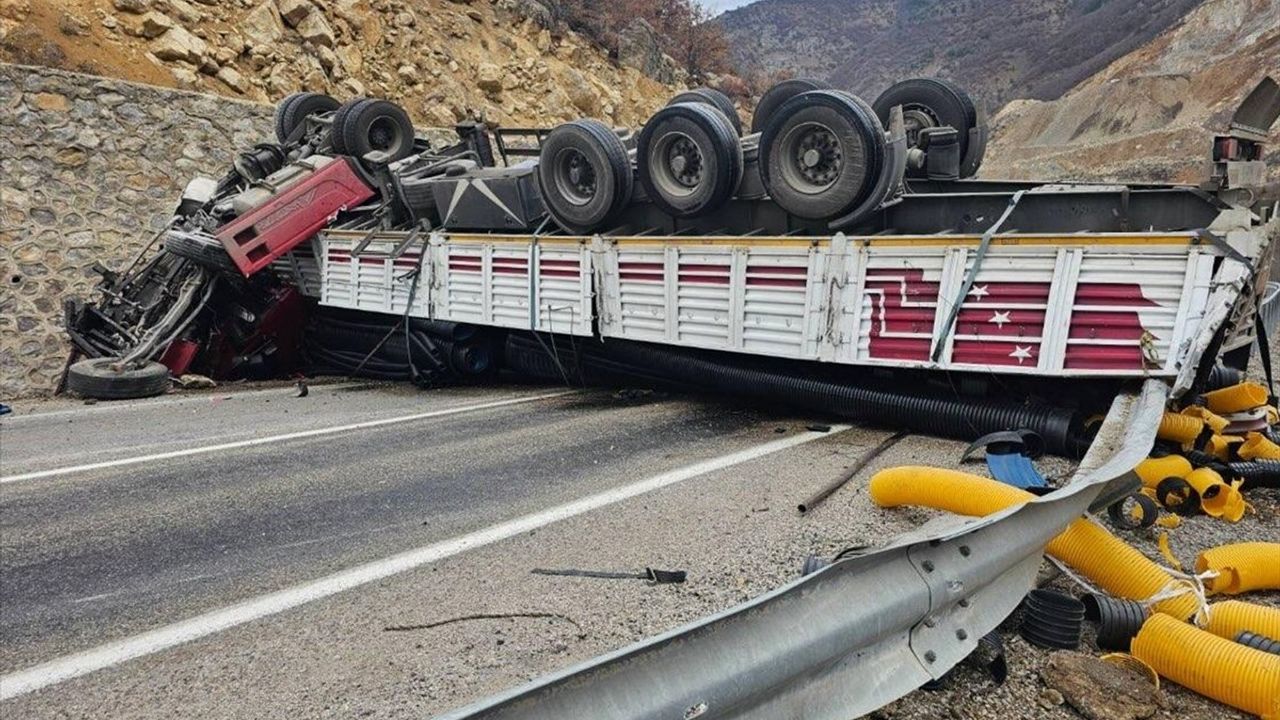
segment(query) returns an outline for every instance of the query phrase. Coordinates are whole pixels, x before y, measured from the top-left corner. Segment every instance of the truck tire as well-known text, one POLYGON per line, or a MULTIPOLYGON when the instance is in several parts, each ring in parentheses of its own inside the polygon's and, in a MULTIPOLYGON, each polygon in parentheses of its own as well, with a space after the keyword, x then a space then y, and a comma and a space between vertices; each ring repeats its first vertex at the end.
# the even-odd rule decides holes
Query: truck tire
POLYGON ((649 199, 664 212, 676 217, 696 217, 717 209, 731 197, 742 178, 744 161, 739 138, 727 119, 718 109, 704 103, 680 103, 662 108, 646 123, 639 136, 637 147, 637 160, 640 181, 649 199))
POLYGON ((891 108, 902 105, 908 134, 908 145, 915 148, 919 131, 930 127, 951 126, 958 131, 959 153, 963 164, 961 175, 966 178, 975 174, 982 161, 981 155, 985 152, 985 142, 974 148, 974 156, 970 156, 970 131, 978 126, 979 118, 976 106, 970 96, 954 82, 936 78, 915 78, 896 83, 884 91, 872 105, 882 124, 888 124, 891 108))
POLYGON ((764 92, 754 110, 750 129, 751 133, 762 133, 768 121, 779 108, 787 101, 799 94, 810 91, 831 88, 830 84, 820 80, 808 78, 794 78, 776 83, 764 92))
POLYGON ((167 252, 191 261, 201 266, 215 271, 239 274, 240 271, 220 241, 213 237, 208 238, 186 233, 170 232, 165 236, 164 247, 167 252))
POLYGON ((69 392, 83 397, 97 399, 127 399, 147 397, 163 394, 170 386, 169 372, 167 367, 157 362, 148 361, 137 367, 118 370, 113 367, 121 359, 117 358, 97 358, 79 361, 68 368, 67 385, 69 392))
POLYGON ((538 180, 544 202, 552 218, 566 231, 585 235, 610 221, 631 199, 634 181, 632 169, 624 143, 611 128, 595 120, 581 119, 560 125, 550 132, 543 142, 539 157, 538 180))
POLYGON ((341 135, 341 145, 348 155, 359 158, 373 151, 384 151, 388 153, 390 163, 403 158, 413 153, 414 139, 414 128, 408 115, 401 106, 386 100, 374 100, 370 99, 356 104, 343 116, 341 126, 334 126, 334 132, 341 135))
POLYGON ((742 129, 741 119, 732 100, 724 93, 716 89, 703 87, 679 93, 668 101, 667 106, 686 103, 700 103, 710 105, 721 111, 726 117, 738 136, 742 135, 742 129))
POLYGON ((350 155, 345 147, 340 129, 345 121, 346 116, 362 103, 370 102, 370 98, 358 97, 345 102, 334 112, 330 130, 330 143, 335 155, 350 155))
POLYGON ((838 217, 852 210, 873 190, 886 158, 887 149, 883 127, 869 106, 852 94, 835 90, 816 90, 800 94, 783 104, 769 121, 760 141, 760 165, 763 182, 774 202, 791 214, 801 218, 816 220, 838 217))
POLYGON ((282 143, 286 141, 298 126, 305 122, 306 118, 315 114, 334 111, 339 107, 338 101, 327 95, 311 92, 303 92, 290 95, 278 104, 275 111, 274 122, 277 140, 282 143))

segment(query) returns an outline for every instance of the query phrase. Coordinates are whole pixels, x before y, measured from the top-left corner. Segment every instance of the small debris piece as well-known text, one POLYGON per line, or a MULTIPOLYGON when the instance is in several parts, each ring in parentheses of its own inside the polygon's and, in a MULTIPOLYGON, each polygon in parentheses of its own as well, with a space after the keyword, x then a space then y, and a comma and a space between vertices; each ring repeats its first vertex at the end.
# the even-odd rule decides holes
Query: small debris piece
POLYGON ((830 432, 832 428, 830 425, 822 424, 810 424, 806 425, 806 429, 813 432, 824 432, 822 433, 830 432))
POLYGON ((211 389, 217 387, 217 383, 209 377, 197 374, 184 374, 176 378, 175 382, 180 388, 188 390, 197 389, 211 389))
POLYGON ((1067 704, 1089 720, 1139 720, 1149 717, 1166 704, 1160 692, 1148 679, 1128 668, 1105 662, 1089 654, 1059 650, 1051 655, 1047 664, 1040 674, 1046 685, 1060 693, 1067 704))
POLYGON ((297 386, 298 392, 296 397, 307 397, 309 393, 309 388, 305 381, 300 378, 297 382, 297 386))

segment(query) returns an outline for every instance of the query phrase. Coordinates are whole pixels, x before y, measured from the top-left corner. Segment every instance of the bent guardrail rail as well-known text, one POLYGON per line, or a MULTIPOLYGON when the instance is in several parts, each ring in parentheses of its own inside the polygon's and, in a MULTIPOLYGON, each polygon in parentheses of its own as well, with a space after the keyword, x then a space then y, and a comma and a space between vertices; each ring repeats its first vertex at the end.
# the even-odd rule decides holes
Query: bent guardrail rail
POLYGON ((973 651, 981 638, 1012 612, 1034 581, 1046 543, 1098 500, 1133 488, 1132 468, 1148 454, 1169 393, 1167 384, 1149 379, 1138 391, 1118 396, 1071 483, 1049 495, 982 519, 941 518, 898 538, 885 548, 836 563, 767 594, 716 615, 575 666, 444 715, 437 720, 610 719, 614 720, 724 718, 842 720, 869 712, 941 676, 973 651))

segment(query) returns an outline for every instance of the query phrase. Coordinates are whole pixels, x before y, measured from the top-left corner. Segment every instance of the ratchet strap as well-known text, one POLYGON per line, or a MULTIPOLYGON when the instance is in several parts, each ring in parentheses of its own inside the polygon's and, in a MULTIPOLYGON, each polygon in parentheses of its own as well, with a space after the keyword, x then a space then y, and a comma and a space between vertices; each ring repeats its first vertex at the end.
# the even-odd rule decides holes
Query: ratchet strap
POLYGON ((962 305, 972 288, 993 237, 1008 219, 1026 191, 1020 190, 1012 195, 1006 208, 998 220, 984 232, 975 254, 973 262, 966 275, 956 299, 952 304, 948 317, 940 329, 931 354, 931 361, 937 362, 944 348, 957 319, 962 305))

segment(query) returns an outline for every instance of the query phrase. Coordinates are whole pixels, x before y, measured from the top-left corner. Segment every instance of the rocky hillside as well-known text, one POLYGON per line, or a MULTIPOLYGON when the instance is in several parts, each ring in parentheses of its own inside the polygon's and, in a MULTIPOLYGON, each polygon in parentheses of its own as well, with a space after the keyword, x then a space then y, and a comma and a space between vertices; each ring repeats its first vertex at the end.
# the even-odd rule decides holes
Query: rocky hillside
POLYGON ((720 16, 737 62, 741 67, 823 78, 870 99, 894 81, 917 75, 948 77, 969 88, 992 109, 1014 98, 1053 99, 1174 24, 1202 0, 882 0, 762 0, 720 16))
MULTIPOLYGON (((398 100, 423 124, 448 125, 470 116, 502 125, 545 124, 588 115, 627 125, 639 124, 675 91, 679 78, 664 85, 645 76, 640 70, 611 61, 599 47, 572 32, 554 26, 547 8, 534 0, 3 0, 0 4, 0 61, 44 66, 254 100, 274 100, 301 89, 324 91, 341 98, 367 94, 398 100)), ((640 38, 632 41, 635 66, 653 65, 654 51, 640 38)))
MULTIPOLYGON (((1223 131, 1239 102, 1267 72, 1280 81, 1280 4, 1271 0, 1207 0, 1175 26, 1143 46, 1121 58, 1059 99, 1049 102, 1013 101, 994 118, 994 139, 982 174, 994 177, 1053 177, 1112 180, 1195 181, 1200 178, 1213 134, 1223 131)), ((1280 165, 1272 162, 1270 180, 1280 188, 1280 165)))

